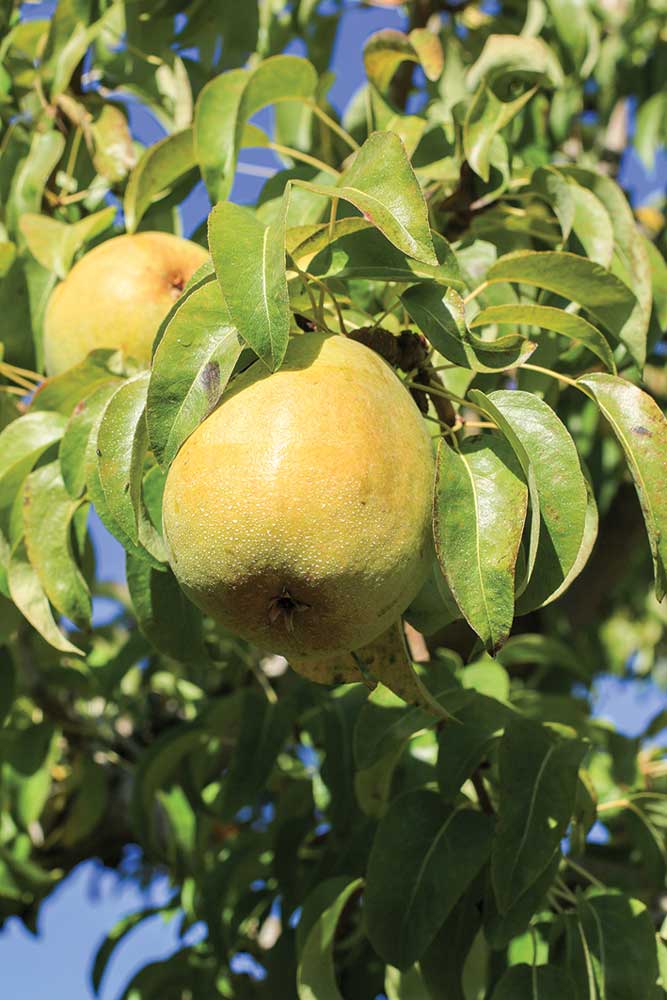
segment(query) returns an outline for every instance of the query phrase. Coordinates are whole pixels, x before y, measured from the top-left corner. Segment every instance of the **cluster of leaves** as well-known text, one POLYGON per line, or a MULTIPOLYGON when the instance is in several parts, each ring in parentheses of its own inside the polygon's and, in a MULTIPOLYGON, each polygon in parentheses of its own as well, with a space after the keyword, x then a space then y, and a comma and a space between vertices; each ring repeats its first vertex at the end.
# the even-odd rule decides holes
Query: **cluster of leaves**
MULTIPOLYGON (((40 903, 62 876, 87 857, 120 867, 126 845, 139 842, 148 869, 166 869, 175 889, 164 915, 208 928, 205 940, 141 971, 127 991, 132 998, 294 995, 306 1000, 369 998, 581 997, 656 1000, 667 991, 667 952, 659 930, 667 860, 667 790, 659 715, 647 728, 653 750, 591 716, 588 695, 600 670, 618 670, 640 649, 650 671, 664 646, 667 617, 649 589, 648 533, 658 599, 667 585, 665 368, 662 338, 667 322, 667 266, 651 236, 663 241, 662 222, 642 230, 614 179, 610 128, 630 93, 650 106, 667 17, 659 3, 635 3, 624 21, 615 4, 507 3, 492 17, 479 7, 414 0, 405 32, 381 31, 363 49, 368 82, 339 119, 327 100, 329 60, 342 3, 322 15, 311 1, 221 5, 61 0, 51 21, 21 21, 11 3, 0 5, 1 226, 0 269, 4 356, 0 365, 0 760, 0 913, 35 927, 40 903), (164 478, 181 444, 219 401, 233 376, 252 362, 279 369, 290 336, 313 328, 370 338, 411 332, 425 348, 427 364, 399 363, 400 376, 419 400, 438 449, 433 574, 405 617, 427 641, 428 662, 413 666, 399 628, 352 660, 310 667, 314 680, 347 679, 335 689, 316 685, 223 632, 188 603, 167 566, 160 530, 164 478), (202 179, 214 208, 197 237, 210 247, 211 263, 198 270, 157 333, 150 372, 109 349, 39 386, 41 321, 48 294, 87 246, 122 229, 179 229, 178 205, 202 179), (251 209, 228 201, 242 149, 273 149, 282 163, 251 209), (87 527, 91 507, 127 552, 127 587, 100 583, 87 527), (130 133, 122 99, 137 99, 157 116, 168 136, 143 150, 130 133), (103 596, 119 602, 112 624, 92 628, 93 602, 103 596), (239 951, 255 956, 266 978, 256 981, 232 971, 239 951), (268 105, 276 110, 271 136, 252 119, 268 105), (281 54, 298 36, 308 58, 281 54), (421 108, 410 90, 419 70, 421 108), (588 837, 598 821, 606 839, 588 837)), ((97 987, 116 944, 154 910, 120 924, 99 952, 92 975, 97 987)))

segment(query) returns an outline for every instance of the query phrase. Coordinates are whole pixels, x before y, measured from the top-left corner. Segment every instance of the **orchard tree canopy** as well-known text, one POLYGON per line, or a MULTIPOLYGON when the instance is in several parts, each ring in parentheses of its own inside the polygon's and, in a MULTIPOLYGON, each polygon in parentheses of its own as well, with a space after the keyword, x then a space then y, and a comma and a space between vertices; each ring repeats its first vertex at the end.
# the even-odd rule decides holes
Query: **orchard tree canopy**
MULTIPOLYGON (((163 912, 187 929, 203 921, 205 938, 138 972, 126 1000, 291 997, 313 1000, 658 1000, 667 993, 667 931, 662 937, 667 871, 666 714, 630 738, 591 711, 600 674, 649 676, 667 686, 667 422, 665 222, 660 201, 634 210, 616 177, 630 143, 649 169, 667 134, 667 5, 664 0, 368 1, 403 14, 405 30, 381 29, 362 45, 367 80, 340 115, 330 101, 331 59, 344 1, 60 0, 51 19, 25 17, 27 5, 0 0, 0 921, 16 915, 34 931, 43 901, 77 864, 92 857, 126 872, 127 845, 142 848, 135 879, 166 871, 175 892, 163 912), (90 535, 91 510, 126 551, 126 583, 102 582, 90 535), (252 206, 232 201, 235 180, 258 148, 274 153, 277 163, 252 206), (189 241, 180 240, 182 202, 205 188, 211 212, 189 241), (156 118, 167 136, 144 149, 130 130, 127 111, 140 107, 156 118), (117 602, 112 621, 92 623, 101 597, 117 602), (256 975, 238 972, 238 953, 254 956, 256 975), (305 591, 280 583, 298 565, 305 591)), ((91 972, 96 991, 118 943, 155 909, 123 921, 100 947, 91 972)))

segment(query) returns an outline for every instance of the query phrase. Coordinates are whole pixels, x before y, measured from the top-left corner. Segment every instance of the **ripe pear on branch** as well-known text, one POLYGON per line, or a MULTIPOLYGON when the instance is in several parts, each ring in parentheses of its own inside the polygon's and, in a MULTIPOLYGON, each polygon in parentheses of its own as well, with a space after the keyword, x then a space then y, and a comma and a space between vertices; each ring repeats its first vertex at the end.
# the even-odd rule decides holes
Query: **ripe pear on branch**
POLYGON ((44 319, 44 355, 47 374, 56 375, 83 360, 90 351, 99 348, 119 349, 143 365, 149 365, 153 340, 160 324, 191 276, 209 258, 206 250, 192 242, 165 232, 142 232, 134 234, 117 236, 95 247, 78 261, 62 283, 57 286, 49 299, 44 319))
POLYGON ((218 407, 186 441, 168 472, 163 505, 164 535, 173 571, 191 600, 231 631, 261 647, 301 660, 354 650, 372 641, 396 621, 424 583, 432 555, 431 514, 434 467, 431 441, 417 406, 390 366, 368 347, 338 335, 309 333, 292 338, 283 366, 272 375, 258 362, 236 379, 218 407))

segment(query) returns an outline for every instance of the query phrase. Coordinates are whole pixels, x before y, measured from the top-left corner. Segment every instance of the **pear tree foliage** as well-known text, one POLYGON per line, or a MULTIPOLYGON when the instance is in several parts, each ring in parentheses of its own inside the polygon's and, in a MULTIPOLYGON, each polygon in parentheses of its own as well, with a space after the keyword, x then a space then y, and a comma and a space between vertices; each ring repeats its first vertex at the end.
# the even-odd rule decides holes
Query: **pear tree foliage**
MULTIPOLYGON (((367 79, 340 115, 330 99, 332 52, 348 6, 342 1, 59 0, 50 20, 30 17, 30 5, 1 0, 0 34, 0 922, 14 915, 35 931, 42 903, 78 863, 94 858, 138 881, 166 872, 174 891, 159 913, 178 921, 184 942, 171 958, 141 968, 123 994, 131 1000, 296 997, 300 1000, 529 1000, 657 1000, 667 993, 667 931, 663 931, 667 869, 667 716, 662 712, 629 737, 591 710, 600 676, 634 673, 637 683, 667 685, 667 340, 667 277, 664 196, 633 207, 618 170, 629 146, 650 170, 667 135, 667 8, 662 0, 502 0, 498 3, 367 0, 391 25, 356 43, 367 79), (370 648, 298 672, 227 633, 191 605, 168 567, 161 532, 161 499, 166 475, 180 447, 249 363, 279 370, 290 335, 314 329, 354 336, 386 356, 423 412, 437 453, 432 574, 401 622, 370 648), (43 375, 42 326, 48 297, 86 250, 122 232, 182 232, 181 207, 194 190, 209 208, 192 238, 211 252, 156 331, 150 371, 110 347, 51 379, 43 375), (126 581, 109 583, 94 545, 96 519, 126 549, 126 581), (257 148, 276 157, 252 205, 235 203, 235 181, 254 172, 257 148), (137 107, 158 121, 163 138, 143 147, 129 125, 137 107), (264 970, 251 978, 234 963, 245 952, 264 970), (141 861, 128 869, 129 844, 141 847, 141 861), (206 931, 196 944, 184 935, 200 922, 206 931), (112 618, 92 613, 112 601, 112 618)), ((98 991, 117 947, 155 908, 124 919, 101 944, 92 966, 92 987, 98 991)))

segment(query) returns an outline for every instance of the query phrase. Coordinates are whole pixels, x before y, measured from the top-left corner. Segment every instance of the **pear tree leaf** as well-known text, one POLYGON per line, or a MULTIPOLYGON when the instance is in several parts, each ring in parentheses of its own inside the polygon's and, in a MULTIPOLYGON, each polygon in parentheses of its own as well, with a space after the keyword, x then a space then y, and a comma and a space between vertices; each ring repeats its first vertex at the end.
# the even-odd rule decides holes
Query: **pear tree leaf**
POLYGON ((515 568, 527 510, 528 490, 519 464, 511 447, 500 436, 484 434, 465 439, 459 452, 454 451, 442 440, 438 451, 434 513, 434 528, 438 560, 459 608, 471 627, 491 650, 499 649, 508 636, 514 616, 515 568))
POLYGON ((83 655, 83 651, 68 640, 58 627, 54 618, 48 599, 37 574, 29 560, 23 538, 16 543, 11 553, 8 569, 8 583, 11 597, 18 609, 48 644, 65 653, 83 655))
POLYGON ((116 212, 115 206, 111 206, 89 215, 75 223, 68 224, 44 215, 33 213, 27 213, 20 219, 20 227, 28 248, 37 261, 45 268, 57 274, 60 279, 64 278, 69 270, 75 255, 84 245, 111 226, 115 218, 116 212))
POLYGON ((532 468, 538 495, 541 521, 534 569, 525 589, 517 601, 517 613, 523 614, 550 601, 556 592, 560 592, 579 555, 585 528, 588 505, 588 491, 578 454, 571 436, 551 407, 534 394, 521 391, 498 390, 487 397, 472 389, 469 397, 494 415, 501 414, 501 429, 507 428, 509 441, 518 441, 532 468), (568 512, 567 518, 562 518, 561 513, 565 508, 568 512))
POLYGON ((508 968, 499 981, 490 1000, 562 1000, 563 997, 576 995, 574 984, 566 971, 556 966, 549 965, 533 966, 519 964, 508 968))
POLYGON ((174 311, 163 333, 154 356, 148 391, 146 416, 151 447, 156 458, 166 469, 171 464, 181 444, 217 404, 240 356, 244 344, 231 320, 219 283, 211 276, 183 298, 179 308, 174 311))
POLYGON ((20 220, 28 213, 40 213, 43 195, 48 179, 56 167, 65 149, 65 139, 60 131, 54 129, 46 132, 34 132, 28 153, 14 175, 10 197, 7 207, 7 226, 12 234, 18 235, 20 220))
POLYGON ((43 453, 62 438, 66 422, 65 417, 58 413, 49 411, 35 412, 31 411, 8 424, 0 433, 0 510, 12 502, 20 485, 43 453))
POLYGON ((420 959, 419 965, 423 979, 429 991, 429 997, 451 1000, 466 1000, 463 980, 465 963, 480 929, 481 919, 473 884, 457 903, 420 959))
POLYGON ((507 34, 491 34, 487 38, 479 57, 467 72, 466 82, 470 90, 474 90, 483 79, 494 85, 507 78, 514 79, 519 77, 529 82, 539 82, 555 88, 563 84, 563 71, 553 50, 543 39, 507 34))
POLYGON ((515 718, 507 725, 499 749, 500 789, 499 821, 493 845, 491 874, 495 896, 500 913, 506 913, 532 885, 536 883, 559 854, 561 840, 565 834, 574 809, 579 766, 587 747, 580 740, 565 738, 534 721, 515 718))
POLYGON ((575 924, 567 929, 571 942, 568 951, 569 964, 574 977, 583 965, 588 967, 597 996, 610 1000, 623 1000, 630 997, 640 1000, 653 1000, 658 973, 658 965, 653 924, 645 904, 616 890, 591 889, 578 897, 575 924), (628 954, 634 955, 632 963, 627 960, 628 954))
POLYGON ((118 386, 117 380, 110 380, 96 387, 75 406, 65 428, 59 450, 59 458, 64 485, 72 498, 77 499, 83 494, 86 483, 86 456, 89 446, 90 437, 99 420, 107 403, 118 386))
POLYGON ((361 888, 362 880, 356 879, 349 882, 319 916, 311 926, 300 953, 297 971, 297 990, 298 1000, 343 1000, 337 985, 333 959, 333 948, 336 930, 344 909, 355 893, 361 888))
POLYGON ((137 558, 128 553, 126 560, 127 582, 139 629, 159 652, 175 660, 187 663, 205 659, 202 631, 201 615, 188 600, 168 567, 157 569, 145 560, 137 558))
POLYGON ((495 372, 519 365, 526 361, 537 346, 518 334, 510 334, 492 341, 485 341, 469 331, 465 319, 465 306, 463 300, 453 287, 448 288, 443 297, 441 288, 434 284, 426 283, 411 286, 401 296, 401 300, 411 318, 439 353, 458 366, 482 372, 495 372))
POLYGON ((170 188, 182 177, 196 166, 192 127, 170 135, 146 148, 130 175, 125 192, 123 206, 127 232, 132 233, 136 230, 143 216, 152 203, 170 188))
POLYGON ((612 224, 614 237, 614 253, 610 269, 634 294, 635 298, 629 317, 622 313, 622 325, 620 331, 612 330, 626 346, 631 356, 641 368, 645 362, 647 338, 652 304, 650 264, 644 238, 636 224, 632 210, 622 190, 612 178, 586 168, 564 165, 560 168, 563 173, 591 191, 605 207, 612 224))
POLYGON ((374 132, 368 138, 336 185, 327 187, 300 180, 292 182, 297 186, 329 198, 338 198, 348 202, 360 211, 363 217, 377 227, 394 246, 410 257, 428 265, 437 266, 438 262, 430 230, 424 196, 400 138, 394 132, 374 132))
POLYGON ((276 371, 283 361, 288 342, 291 318, 287 284, 285 253, 285 221, 288 202, 286 197, 279 217, 272 225, 266 226, 245 208, 228 202, 222 202, 215 206, 209 218, 209 244, 217 276, 227 308, 230 322, 270 371, 276 371))
POLYGON ((194 149, 206 186, 213 201, 227 200, 232 187, 239 150, 242 144, 245 126, 251 117, 264 107, 284 101, 296 101, 307 102, 313 99, 318 81, 315 67, 306 59, 290 55, 276 55, 262 61, 255 70, 233 69, 214 78, 201 91, 195 108, 194 149))
POLYGON ((139 523, 141 511, 141 492, 143 465, 148 445, 148 440, 145 419, 145 410, 149 373, 145 372, 126 381, 117 389, 104 408, 97 432, 96 451, 100 483, 111 515, 131 541, 136 545, 139 540, 139 523))
POLYGON ((397 797, 379 823, 369 858, 365 902, 365 911, 370 942, 379 955, 400 970, 405 970, 425 952, 438 930, 488 858, 491 847, 493 824, 489 817, 467 808, 451 809, 433 791, 418 789, 397 797), (392 871, 392 879, 387 878, 387 871, 392 871))
POLYGON ((580 377, 578 382, 596 402, 602 414, 609 423, 623 450, 639 496, 653 559, 656 594, 661 601, 667 590, 667 493, 664 488, 667 472, 667 420, 654 400, 635 385, 620 378, 602 373, 594 373, 580 377))
POLYGON ((48 378, 38 387, 30 406, 30 412, 41 411, 54 411, 69 417, 75 407, 81 400, 95 389, 108 382, 110 378, 118 378, 122 373, 120 352, 107 349, 99 349, 90 352, 84 360, 59 375, 48 378))
POLYGON ((616 366, 611 348, 603 334, 592 324, 578 314, 550 306, 520 303, 509 303, 490 306, 480 311, 470 322, 470 328, 492 324, 525 324, 535 326, 561 334, 571 340, 582 344, 604 363, 605 367, 615 375, 616 366))
POLYGON ((445 801, 454 801, 464 783, 481 763, 491 748, 499 739, 504 728, 515 716, 515 712, 506 705, 489 696, 467 691, 465 703, 456 706, 456 717, 461 725, 444 726, 438 734, 439 751, 436 772, 441 795, 445 801))
POLYGON ((608 211, 593 192, 575 182, 571 182, 571 193, 574 205, 574 214, 572 229, 582 246, 587 257, 607 268, 611 266, 614 250, 614 231, 608 211))
POLYGON ((522 109, 532 98, 536 92, 536 88, 531 88, 515 99, 508 101, 501 100, 490 86, 482 82, 468 107, 464 123, 463 140, 465 156, 472 169, 485 182, 489 182, 493 143, 498 134, 522 109))
POLYGON ((57 610, 81 628, 91 627, 92 603, 89 588, 74 557, 72 545, 72 520, 81 503, 71 498, 64 485, 58 460, 37 469, 27 477, 23 495, 23 515, 26 550, 31 563, 50 602, 57 610))

